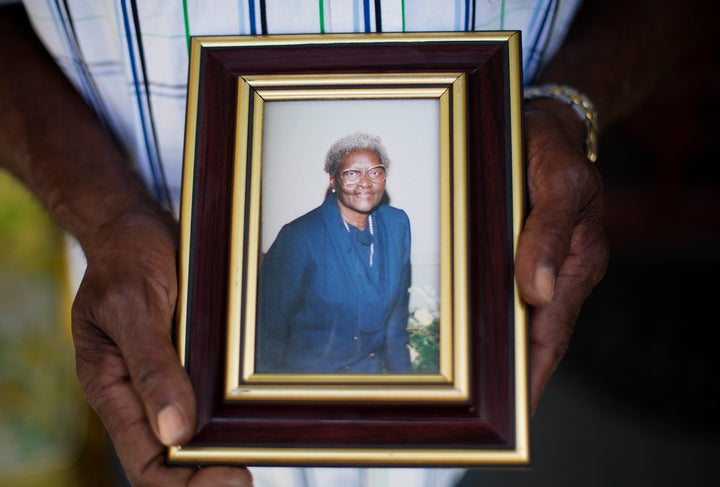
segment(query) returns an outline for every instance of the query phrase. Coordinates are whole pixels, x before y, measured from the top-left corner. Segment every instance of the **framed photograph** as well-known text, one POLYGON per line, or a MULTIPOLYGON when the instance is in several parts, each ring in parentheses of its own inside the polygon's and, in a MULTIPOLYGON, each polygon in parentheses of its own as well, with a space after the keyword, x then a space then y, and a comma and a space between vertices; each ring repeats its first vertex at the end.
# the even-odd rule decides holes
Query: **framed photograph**
POLYGON ((515 247, 524 217, 520 36, 517 32, 231 37, 192 38, 181 216, 180 285, 177 313, 177 348, 197 394, 199 425, 192 442, 167 450, 169 463, 307 466, 458 466, 525 464, 529 461, 526 310, 517 293, 514 278, 515 247))

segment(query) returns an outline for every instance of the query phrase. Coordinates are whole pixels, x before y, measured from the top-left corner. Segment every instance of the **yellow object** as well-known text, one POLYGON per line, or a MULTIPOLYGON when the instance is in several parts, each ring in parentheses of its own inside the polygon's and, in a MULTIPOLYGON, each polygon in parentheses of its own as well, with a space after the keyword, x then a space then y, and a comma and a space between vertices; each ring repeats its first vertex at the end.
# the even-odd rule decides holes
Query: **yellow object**
POLYGON ((74 355, 68 333, 69 307, 66 286, 61 233, 50 220, 41 205, 7 173, 0 171, 0 485, 10 487, 79 487, 93 485, 108 485, 109 459, 105 446, 104 434, 97 420, 82 398, 74 372, 74 355))

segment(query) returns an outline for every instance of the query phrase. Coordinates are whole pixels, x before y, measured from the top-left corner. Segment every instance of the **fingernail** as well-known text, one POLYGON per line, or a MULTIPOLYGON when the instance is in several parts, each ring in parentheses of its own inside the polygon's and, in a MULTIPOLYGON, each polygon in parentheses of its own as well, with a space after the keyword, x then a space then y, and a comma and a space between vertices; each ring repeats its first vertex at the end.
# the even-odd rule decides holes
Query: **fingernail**
POLYGON ((160 440, 167 446, 173 446, 178 445, 185 432, 186 424, 183 416, 178 408, 174 405, 168 405, 158 415, 157 421, 160 440))
POLYGON ((536 288, 544 300, 549 303, 552 299, 554 294, 555 280, 555 274, 551 268, 542 264, 536 269, 534 277, 534 283, 536 288))

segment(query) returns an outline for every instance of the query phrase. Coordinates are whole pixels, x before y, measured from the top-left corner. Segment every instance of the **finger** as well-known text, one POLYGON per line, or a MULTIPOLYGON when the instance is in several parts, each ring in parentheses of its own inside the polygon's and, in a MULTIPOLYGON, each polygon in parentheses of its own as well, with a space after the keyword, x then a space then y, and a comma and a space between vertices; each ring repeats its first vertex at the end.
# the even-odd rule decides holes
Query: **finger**
POLYGON ((531 398, 531 407, 534 411, 547 382, 565 353, 570 342, 572 331, 584 301, 605 273, 608 256, 608 246, 602 224, 591 219, 591 223, 582 221, 574 228, 570 246, 570 252, 564 261, 557 276, 553 300, 545 305, 535 307, 532 311, 530 338, 531 398))
POLYGON ((211 487, 215 486, 222 487, 252 487, 253 483, 252 476, 248 470, 244 468, 218 467, 210 467, 196 470, 189 484, 189 487, 211 487))
POLYGON ((601 214, 592 215, 591 202, 600 197, 601 185, 598 174, 587 162, 579 161, 573 156, 571 164, 563 164, 562 170, 551 174, 546 173, 536 176, 541 179, 533 192, 533 206, 519 238, 516 263, 516 275, 520 292, 524 299, 531 305, 544 305, 551 301, 555 292, 557 275, 570 250, 572 233, 580 220, 584 219, 601 220, 601 214))
POLYGON ((516 277, 521 295, 530 305, 544 305, 552 300, 555 289, 557 274, 569 250, 571 234, 581 212, 603 192, 600 175, 582 153, 581 133, 576 132, 580 125, 574 113, 557 112, 558 107, 551 102, 540 100, 535 102, 535 108, 528 108, 525 113, 528 162, 528 190, 531 209, 519 238, 516 256, 516 277))
POLYGON ((157 292, 129 278, 125 284, 116 285, 113 296, 96 301, 103 322, 113 323, 111 339, 115 341, 121 352, 133 389, 144 405, 148 419, 157 437, 166 445, 178 445, 190 439, 195 426, 195 400, 191 385, 172 342, 170 325, 172 318, 172 308, 165 297, 157 297, 157 292))
POLYGON ((103 421, 115 447, 119 458, 132 485, 138 487, 165 486, 169 485, 201 487, 218 486, 251 486, 253 481, 246 468, 216 467, 199 470, 189 467, 168 467, 165 463, 165 446, 159 441, 147 420, 145 407, 136 393, 129 376, 124 359, 112 342, 105 336, 95 335, 99 338, 93 347, 81 346, 77 355, 78 375, 89 401, 103 421))
POLYGON ((125 353, 124 358, 127 364, 134 389, 142 400, 146 410, 148 419, 158 439, 167 446, 179 445, 189 440, 194 432, 196 421, 196 405, 194 393, 186 372, 182 367, 169 336, 157 332, 146 334, 138 333, 129 339, 135 341, 145 341, 125 353))
MULTIPOLYGON (((530 406, 531 414, 535 413, 543 392, 550 378, 555 371, 566 350, 570 339, 571 329, 565 326, 559 326, 555 329, 554 338, 538 340, 531 331, 530 348, 530 406)), ((546 308, 533 310, 533 321, 549 323, 557 323, 552 316, 552 311, 546 308)), ((533 331, 538 326, 533 326, 533 331)))
POLYGON ((577 289, 566 282, 570 280, 561 271, 557 280, 557 290, 552 301, 546 305, 533 308, 532 313, 530 333, 530 391, 531 411, 535 411, 543 390, 567 350, 581 305, 586 296, 585 292, 577 293, 577 289))
POLYGON ((531 409, 535 410, 542 391, 567 349, 574 324, 584 300, 603 275, 607 260, 607 243, 605 238, 602 193, 602 181, 599 174, 573 142, 556 118, 539 111, 526 112, 528 131, 528 188, 532 208, 519 238, 516 256, 516 277, 520 294, 532 307, 530 337, 530 365, 531 409))
POLYGON ((118 245, 110 232, 98 244, 88 262, 87 270, 73 308, 74 315, 87 320, 86 330, 95 325, 116 345, 122 355, 132 385, 144 406, 150 423, 156 435, 165 445, 177 445, 189 440, 195 429, 196 416, 194 395, 191 385, 172 342, 172 322, 177 293, 175 268, 176 243, 172 229, 160 224, 155 220, 135 215, 122 220, 113 231, 122 234, 122 245, 118 245))

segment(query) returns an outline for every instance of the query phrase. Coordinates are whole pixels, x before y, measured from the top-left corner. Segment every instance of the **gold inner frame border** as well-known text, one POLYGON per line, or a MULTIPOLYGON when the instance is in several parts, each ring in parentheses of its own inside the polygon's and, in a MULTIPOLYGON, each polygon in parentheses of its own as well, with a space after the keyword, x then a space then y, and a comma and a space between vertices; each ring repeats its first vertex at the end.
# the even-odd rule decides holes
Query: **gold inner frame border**
POLYGON ((465 181, 466 76, 462 73, 384 73, 361 75, 290 75, 242 76, 238 78, 238 100, 236 126, 235 179, 234 183, 229 296, 225 401, 317 401, 466 402, 469 396, 467 294, 467 260, 466 256, 467 194, 451 186, 451 180, 465 181), (453 242, 453 246, 441 245, 440 306, 442 313, 440 328, 440 367, 438 374, 254 374, 255 308, 259 240, 263 121, 264 103, 272 101, 313 100, 437 99, 440 106, 440 174, 441 242, 453 242), (247 164, 252 164, 251 181, 246 180, 247 164), (245 211, 245 201, 250 205, 249 212, 245 211), (246 273, 243 281, 242 268, 246 273))

